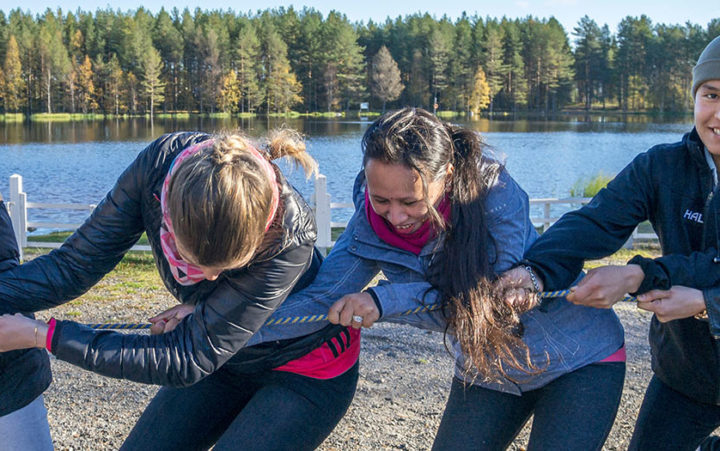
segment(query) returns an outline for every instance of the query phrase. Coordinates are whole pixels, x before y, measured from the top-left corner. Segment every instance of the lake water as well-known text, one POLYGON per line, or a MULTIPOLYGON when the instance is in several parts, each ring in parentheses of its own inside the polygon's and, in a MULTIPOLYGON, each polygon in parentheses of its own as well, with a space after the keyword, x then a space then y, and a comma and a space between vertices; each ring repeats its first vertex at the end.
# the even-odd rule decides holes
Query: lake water
MULTIPOLYGON (((370 121, 354 120, 297 119, 223 120, 200 119, 178 120, 156 120, 152 125, 145 119, 38 124, 0 124, 0 191, 6 199, 9 195, 9 176, 15 173, 23 175, 24 189, 30 202, 97 203, 106 193, 123 170, 150 141, 164 133, 181 130, 223 131, 241 128, 252 136, 261 136, 270 128, 284 125, 298 129, 306 135, 309 151, 319 163, 321 172, 327 176, 329 191, 334 202, 349 202, 353 180, 361 164, 360 140, 370 121)), ((692 126, 692 116, 664 118, 644 116, 564 116, 552 120, 542 119, 457 121, 464 125, 480 132, 498 155, 505 160, 508 170, 532 198, 547 197, 566 197, 574 183, 602 172, 609 175, 615 174, 631 161, 634 156, 655 144, 678 141, 692 126)), ((86 214, 79 212, 30 210, 30 221, 78 222, 86 214)), ((288 176, 306 197, 312 192, 312 183, 305 182, 300 171, 294 171, 288 176)), ((334 212, 334 220, 348 219, 350 211, 334 212)))

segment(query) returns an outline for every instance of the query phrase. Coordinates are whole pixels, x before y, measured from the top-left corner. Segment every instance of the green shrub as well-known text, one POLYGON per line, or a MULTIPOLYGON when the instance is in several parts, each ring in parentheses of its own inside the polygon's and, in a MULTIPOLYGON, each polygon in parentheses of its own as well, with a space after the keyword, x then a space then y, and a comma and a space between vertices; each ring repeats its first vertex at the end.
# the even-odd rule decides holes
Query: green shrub
POLYGON ((593 197, 613 179, 614 177, 601 172, 589 178, 584 178, 578 179, 570 190, 570 197, 593 197))
POLYGON ((436 115, 440 118, 452 118, 456 117, 461 116, 464 114, 461 112, 447 110, 443 110, 441 111, 437 111, 436 115))
POLYGON ((22 122, 24 119, 24 114, 22 113, 5 113, 4 115, 0 115, 0 121, 9 122, 7 123, 14 122, 22 122))
POLYGON ((36 113, 31 116, 31 121, 44 122, 67 122, 72 120, 71 114, 67 113, 36 113))

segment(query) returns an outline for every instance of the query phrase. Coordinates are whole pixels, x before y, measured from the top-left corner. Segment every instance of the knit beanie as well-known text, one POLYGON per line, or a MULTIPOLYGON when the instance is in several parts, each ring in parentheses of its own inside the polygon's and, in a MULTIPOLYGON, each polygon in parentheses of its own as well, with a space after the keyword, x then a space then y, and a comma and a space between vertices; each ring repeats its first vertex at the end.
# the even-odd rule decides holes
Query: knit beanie
POLYGON ((709 43, 705 48, 698 59, 697 63, 693 69, 693 74, 692 95, 694 99, 697 91, 701 84, 709 80, 720 80, 720 36, 718 36, 709 43))

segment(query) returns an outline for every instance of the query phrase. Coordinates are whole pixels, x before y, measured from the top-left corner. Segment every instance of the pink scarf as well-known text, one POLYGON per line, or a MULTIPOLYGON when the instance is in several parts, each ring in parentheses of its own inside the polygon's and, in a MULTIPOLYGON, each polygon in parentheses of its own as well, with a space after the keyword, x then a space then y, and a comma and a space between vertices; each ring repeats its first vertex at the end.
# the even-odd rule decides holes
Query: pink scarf
MULTIPOLYGON (((200 267, 185 261, 181 258, 177 249, 176 240, 166 201, 169 182, 177 167, 188 157, 214 144, 214 139, 209 139, 193 146, 188 147, 179 154, 172 163, 163 183, 160 202, 161 203, 162 219, 160 230, 161 247, 164 255, 169 264, 171 272, 178 283, 185 286, 195 284, 206 279, 200 267)), ((265 231, 268 230, 276 213, 279 202, 279 190, 277 184, 276 176, 271 164, 255 149, 251 147, 247 149, 259 160, 263 169, 271 182, 273 190, 273 197, 270 214, 266 223, 265 231)))
MULTIPOLYGON (((383 218, 375 212, 371 205, 368 193, 366 188, 365 193, 365 207, 366 215, 373 230, 381 240, 391 245, 418 255, 426 243, 437 236, 437 229, 429 218, 425 220, 418 230, 408 234, 400 234, 383 218)), ((449 197, 445 195, 436 208, 447 224, 450 222, 451 207, 449 197)))

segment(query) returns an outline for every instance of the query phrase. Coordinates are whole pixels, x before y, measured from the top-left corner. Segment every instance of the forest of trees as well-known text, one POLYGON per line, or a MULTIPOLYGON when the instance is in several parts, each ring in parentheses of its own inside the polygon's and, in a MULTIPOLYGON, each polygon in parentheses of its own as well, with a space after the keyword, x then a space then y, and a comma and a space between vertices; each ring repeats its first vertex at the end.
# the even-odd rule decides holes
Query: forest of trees
POLYGON ((704 26, 654 24, 647 16, 625 18, 617 25, 617 34, 586 16, 571 30, 565 30, 555 18, 498 19, 464 15, 456 20, 416 14, 376 23, 352 23, 340 12, 321 13, 313 9, 283 8, 244 14, 227 11, 160 10, 156 15, 142 8, 126 12, 107 10, 66 12, 49 10, 34 16, 19 9, 0 13, 0 112, 45 113, 155 114, 159 112, 236 113, 335 112, 358 109, 360 102, 369 102, 374 110, 406 105, 462 112, 497 111, 554 112, 569 106, 590 109, 684 111, 690 107, 691 70, 702 48, 720 32, 720 17, 704 26))

